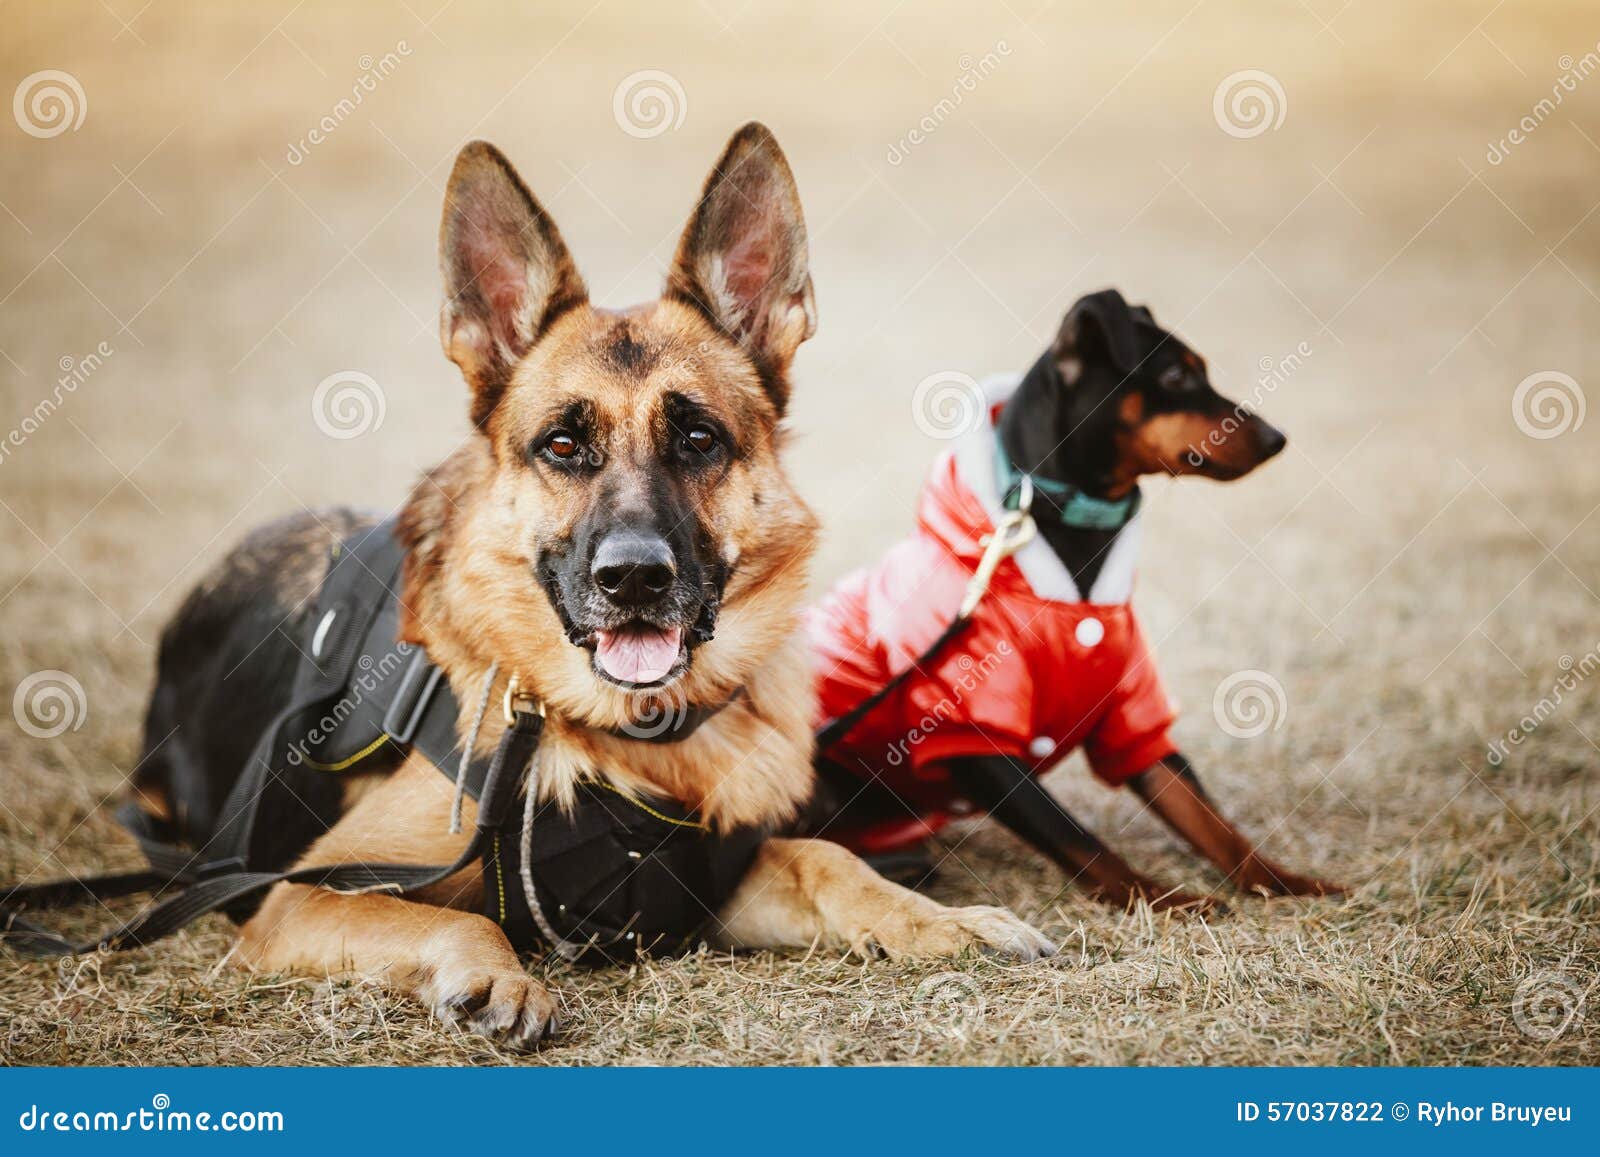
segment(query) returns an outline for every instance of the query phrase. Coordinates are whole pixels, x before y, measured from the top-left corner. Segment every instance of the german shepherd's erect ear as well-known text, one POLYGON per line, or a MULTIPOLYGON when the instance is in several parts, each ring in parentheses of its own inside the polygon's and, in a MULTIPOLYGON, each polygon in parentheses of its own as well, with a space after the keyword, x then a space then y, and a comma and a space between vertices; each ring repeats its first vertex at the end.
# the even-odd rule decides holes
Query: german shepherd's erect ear
POLYGON ((448 182, 440 239, 441 264, 446 295, 441 318, 441 339, 446 354, 460 368, 474 392, 472 419, 480 426, 494 408, 516 364, 556 317, 587 300, 587 289, 553 221, 523 183, 507 160, 493 145, 476 140, 461 149, 448 182))
POLYGON ((798 346, 816 331, 816 311, 809 265, 806 230, 798 190, 785 158, 769 129, 753 122, 735 134, 709 176, 696 209, 680 241, 667 284, 667 294, 693 306, 745 349, 763 373, 764 383, 781 415, 789 399, 785 374, 798 346))

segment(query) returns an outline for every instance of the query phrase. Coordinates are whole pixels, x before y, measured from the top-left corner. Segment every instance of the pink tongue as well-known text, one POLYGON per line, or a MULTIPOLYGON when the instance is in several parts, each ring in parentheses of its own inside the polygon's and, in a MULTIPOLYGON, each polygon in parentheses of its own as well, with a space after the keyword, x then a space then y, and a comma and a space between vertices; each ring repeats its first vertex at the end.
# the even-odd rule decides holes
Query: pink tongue
POLYGON ((666 676, 677 662, 682 638, 682 628, 625 627, 616 631, 596 631, 596 655, 605 672, 618 681, 644 684, 656 681, 666 676))

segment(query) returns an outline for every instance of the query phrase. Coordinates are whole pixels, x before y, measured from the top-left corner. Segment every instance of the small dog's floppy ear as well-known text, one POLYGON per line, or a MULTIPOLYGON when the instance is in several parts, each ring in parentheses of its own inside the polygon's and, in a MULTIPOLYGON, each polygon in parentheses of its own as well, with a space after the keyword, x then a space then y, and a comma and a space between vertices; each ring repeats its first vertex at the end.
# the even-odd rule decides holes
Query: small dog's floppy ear
POLYGON ((474 390, 473 420, 481 424, 506 386, 511 370, 556 315, 587 298, 586 288, 555 225, 499 151, 485 142, 473 141, 459 152, 447 186, 440 235, 440 257, 446 295, 441 315, 441 343, 474 390))
MULTIPOLYGON (((804 219, 794 177, 776 140, 766 127, 753 121, 735 133, 709 176, 695 210, 681 238, 667 283, 667 294, 694 306, 730 337, 741 344, 769 374, 769 388, 783 390, 782 377, 800 343, 815 333, 816 315, 804 219)), ((786 396, 772 399, 781 413, 787 401, 786 396)))
POLYGON ((1116 289, 1107 289, 1079 298, 1065 317, 1051 351, 1067 383, 1072 385, 1081 374, 1084 361, 1100 356, 1122 376, 1132 372, 1138 361, 1134 327, 1134 312, 1116 289))

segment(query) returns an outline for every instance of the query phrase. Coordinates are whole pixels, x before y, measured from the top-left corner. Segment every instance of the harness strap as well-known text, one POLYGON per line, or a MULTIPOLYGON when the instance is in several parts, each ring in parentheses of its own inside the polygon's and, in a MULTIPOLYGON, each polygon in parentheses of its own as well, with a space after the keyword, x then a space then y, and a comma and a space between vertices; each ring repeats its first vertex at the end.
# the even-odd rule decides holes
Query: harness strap
POLYGON ((18 906, 59 907, 77 900, 84 890, 97 900, 161 889, 173 880, 157 872, 97 877, 15 889, 0 899, 0 938, 26 956, 51 957, 136 948, 172 934, 200 917, 259 894, 280 883, 312 885, 348 893, 383 891, 404 895, 444 881, 483 857, 485 847, 506 823, 542 734, 543 716, 520 712, 515 723, 505 732, 485 775, 476 833, 456 861, 448 865, 413 865, 369 862, 312 867, 282 872, 231 872, 205 878, 91 941, 73 942, 22 917, 18 906))

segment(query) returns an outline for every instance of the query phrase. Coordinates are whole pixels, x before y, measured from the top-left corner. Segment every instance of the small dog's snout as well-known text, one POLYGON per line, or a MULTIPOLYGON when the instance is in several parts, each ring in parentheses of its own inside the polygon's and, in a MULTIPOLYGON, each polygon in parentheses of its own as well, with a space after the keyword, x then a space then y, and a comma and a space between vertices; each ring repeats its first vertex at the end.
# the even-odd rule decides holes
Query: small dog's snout
POLYGON ((1287 443, 1287 437, 1281 430, 1266 422, 1258 420, 1256 435, 1258 450, 1263 460, 1273 457, 1283 450, 1287 443))
POLYGON ((632 531, 616 531, 607 536, 596 550, 591 567, 591 574, 596 584, 613 602, 626 607, 645 606, 658 600, 671 586, 676 576, 675 560, 670 546, 660 536, 632 531))

